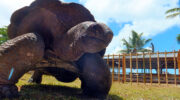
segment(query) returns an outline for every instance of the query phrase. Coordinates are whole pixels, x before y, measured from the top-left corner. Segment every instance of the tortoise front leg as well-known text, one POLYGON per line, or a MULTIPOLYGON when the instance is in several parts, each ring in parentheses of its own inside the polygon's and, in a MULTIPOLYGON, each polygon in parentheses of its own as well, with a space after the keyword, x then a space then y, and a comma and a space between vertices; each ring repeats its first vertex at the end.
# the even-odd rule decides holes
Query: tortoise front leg
POLYGON ((97 53, 92 53, 94 54, 88 53, 86 53, 79 59, 77 63, 81 72, 80 78, 81 80, 81 88, 83 89, 83 93, 87 95, 96 97, 104 99, 107 95, 110 89, 111 85, 111 74, 109 69, 107 65, 103 60, 101 56, 97 53))
POLYGON ((17 96, 17 89, 15 85, 15 83, 17 83, 19 78, 25 73, 34 68, 35 67, 31 67, 38 62, 43 58, 44 52, 44 43, 42 37, 34 33, 29 33, 17 37, 13 39, 9 40, 1 45, 0 48, 0 97, 2 98, 7 97, 9 98, 17 96))

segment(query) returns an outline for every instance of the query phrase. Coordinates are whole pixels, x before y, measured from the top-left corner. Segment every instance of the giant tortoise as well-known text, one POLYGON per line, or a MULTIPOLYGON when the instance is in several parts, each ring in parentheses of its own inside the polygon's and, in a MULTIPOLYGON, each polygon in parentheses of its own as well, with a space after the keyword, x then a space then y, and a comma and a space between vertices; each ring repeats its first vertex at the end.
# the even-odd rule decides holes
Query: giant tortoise
POLYGON ((110 89, 111 85, 111 74, 109 69, 107 65, 102 58, 105 52, 106 48, 111 41, 113 36, 113 32, 105 24, 96 22, 93 16, 86 8, 79 4, 73 3, 65 3, 58 0, 35 0, 31 5, 22 8, 16 11, 12 14, 8 28, 8 36, 11 39, 4 43, 0 47, 0 98, 10 98, 18 96, 18 90, 15 85, 20 77, 30 70, 36 70, 30 81, 40 83, 42 74, 47 73, 56 77, 57 80, 64 82, 71 82, 78 78, 81 80, 82 93, 90 96, 101 97, 106 97, 110 89))

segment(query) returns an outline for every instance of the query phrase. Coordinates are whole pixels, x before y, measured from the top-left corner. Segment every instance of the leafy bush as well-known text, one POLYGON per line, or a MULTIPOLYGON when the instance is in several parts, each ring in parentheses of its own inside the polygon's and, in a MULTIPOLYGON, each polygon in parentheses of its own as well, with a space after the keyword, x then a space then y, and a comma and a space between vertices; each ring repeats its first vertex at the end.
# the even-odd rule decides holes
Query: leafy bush
POLYGON ((0 28, 0 44, 1 44, 6 41, 8 40, 7 30, 7 26, 0 28))

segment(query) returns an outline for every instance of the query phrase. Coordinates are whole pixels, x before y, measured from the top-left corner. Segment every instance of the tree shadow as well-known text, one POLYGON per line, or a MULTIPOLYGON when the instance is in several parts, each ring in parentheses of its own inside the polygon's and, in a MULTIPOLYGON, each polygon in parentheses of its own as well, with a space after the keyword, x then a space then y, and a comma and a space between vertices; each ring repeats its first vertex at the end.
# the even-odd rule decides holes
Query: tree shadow
POLYGON ((94 98, 90 97, 87 96, 82 94, 82 90, 79 88, 70 87, 55 85, 41 85, 34 84, 30 85, 25 85, 21 87, 20 96, 18 99, 13 99, 16 100, 122 100, 124 99, 120 97, 115 95, 108 95, 107 99, 94 98))

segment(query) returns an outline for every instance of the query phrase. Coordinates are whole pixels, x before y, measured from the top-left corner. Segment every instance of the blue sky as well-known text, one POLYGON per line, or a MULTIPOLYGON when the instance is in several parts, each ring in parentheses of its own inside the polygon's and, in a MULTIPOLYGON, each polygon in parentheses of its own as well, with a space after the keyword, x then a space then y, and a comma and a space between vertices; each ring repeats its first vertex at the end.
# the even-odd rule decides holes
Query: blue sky
MULTIPOLYGON (((125 48, 123 47, 121 40, 122 38, 128 39, 129 36, 131 36, 131 30, 134 30, 139 33, 144 33, 144 38, 152 38, 152 43, 153 43, 155 47, 155 51, 159 51, 162 52, 166 50, 169 51, 175 50, 179 50, 180 48, 180 44, 177 43, 176 38, 177 34, 180 34, 180 18, 178 17, 171 19, 166 19, 164 14, 166 10, 171 8, 178 7, 179 7, 179 0, 64 0, 62 1, 69 2, 74 2, 79 3, 83 5, 90 10, 90 12, 94 15, 96 20, 100 22, 102 22, 106 24, 111 28, 114 33, 114 37, 112 41, 108 47, 107 50, 106 54, 110 54, 115 53, 120 50, 125 48)), ((9 20, 12 13, 17 9, 21 8, 21 7, 29 5, 33 0, 1 0, 0 9, 0 27, 4 26, 9 24, 9 20)), ((146 44, 145 48, 150 48, 150 44, 146 44)))

